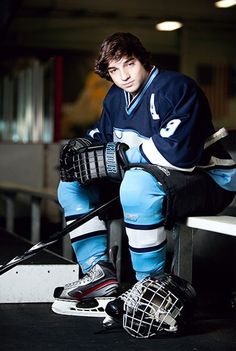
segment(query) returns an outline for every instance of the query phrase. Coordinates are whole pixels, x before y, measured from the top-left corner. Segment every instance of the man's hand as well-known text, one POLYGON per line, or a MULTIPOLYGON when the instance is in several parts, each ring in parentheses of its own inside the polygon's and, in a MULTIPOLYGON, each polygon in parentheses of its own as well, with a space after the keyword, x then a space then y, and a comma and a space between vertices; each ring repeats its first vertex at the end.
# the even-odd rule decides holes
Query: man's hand
POLYGON ((96 145, 87 144, 88 140, 81 142, 80 139, 75 139, 69 142, 64 148, 61 158, 61 181, 73 181, 77 180, 79 183, 84 185, 101 178, 109 178, 114 181, 118 182, 122 180, 125 166, 128 162, 124 152, 129 148, 127 144, 110 142, 106 144, 96 145))
POLYGON ((67 182, 75 181, 76 179, 74 175, 70 170, 71 170, 71 165, 68 165, 67 161, 69 161, 71 157, 79 152, 81 152, 87 148, 91 143, 88 139, 82 138, 74 138, 76 139, 71 139, 68 143, 63 146, 60 153, 60 176, 62 181, 67 182))

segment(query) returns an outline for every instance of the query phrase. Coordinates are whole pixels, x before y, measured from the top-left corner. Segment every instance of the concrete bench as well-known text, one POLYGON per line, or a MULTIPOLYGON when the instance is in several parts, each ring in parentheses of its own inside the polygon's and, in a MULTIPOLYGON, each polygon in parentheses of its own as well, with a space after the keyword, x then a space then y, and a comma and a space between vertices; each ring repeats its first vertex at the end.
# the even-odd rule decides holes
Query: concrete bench
POLYGON ((193 251, 193 239, 196 234, 197 230, 204 230, 219 233, 223 235, 227 235, 236 237, 236 217, 232 216, 224 215, 220 216, 203 216, 189 217, 184 221, 177 224, 176 225, 173 231, 173 238, 175 241, 174 256, 174 260, 173 265, 174 273, 190 282, 192 281, 192 273, 193 251))
MULTIPOLYGON (((193 241, 194 235, 197 235, 197 230, 204 230, 219 233, 236 237, 236 217, 226 215, 222 216, 203 216, 189 217, 184 221, 177 223, 173 229, 168 234, 169 239, 174 242, 173 249, 173 260, 172 265, 173 273, 191 282, 192 282, 193 251, 193 241)), ((109 247, 118 246, 119 249, 116 263, 118 276, 120 277, 122 261, 121 263, 122 239, 122 235, 124 235, 124 229, 122 220, 115 220, 111 222, 110 230, 109 247)))

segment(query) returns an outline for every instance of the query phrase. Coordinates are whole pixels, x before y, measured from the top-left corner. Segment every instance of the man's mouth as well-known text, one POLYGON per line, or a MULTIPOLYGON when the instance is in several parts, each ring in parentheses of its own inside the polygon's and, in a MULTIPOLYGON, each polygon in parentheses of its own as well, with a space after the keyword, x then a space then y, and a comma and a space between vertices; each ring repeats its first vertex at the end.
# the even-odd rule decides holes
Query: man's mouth
POLYGON ((134 82, 133 80, 132 82, 131 82, 124 84, 123 83, 123 88, 128 88, 132 86, 134 82))

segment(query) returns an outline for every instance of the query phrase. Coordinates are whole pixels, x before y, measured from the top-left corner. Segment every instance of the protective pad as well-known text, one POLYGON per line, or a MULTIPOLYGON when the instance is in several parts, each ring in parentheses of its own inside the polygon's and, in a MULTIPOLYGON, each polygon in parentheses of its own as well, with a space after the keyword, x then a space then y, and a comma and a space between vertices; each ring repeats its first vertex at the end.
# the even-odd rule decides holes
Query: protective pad
POLYGON ((189 216, 214 215, 219 213, 232 202, 235 194, 233 192, 227 191, 217 185, 207 173, 200 170, 196 170, 190 173, 168 169, 156 165, 144 164, 139 164, 138 167, 150 173, 161 183, 166 194, 166 202, 163 209, 166 216, 166 219, 164 225, 166 230, 171 230, 173 227, 176 221, 183 219, 189 216))
POLYGON ((74 176, 73 172, 70 172, 71 164, 69 167, 68 162, 72 156, 85 149, 90 145, 91 145, 91 142, 85 138, 74 138, 76 139, 71 139, 68 143, 63 146, 60 153, 60 176, 62 181, 67 182, 75 181, 76 179, 74 176))
POLYGON ((73 154, 73 155, 66 158, 64 162, 67 166, 65 168, 68 174, 75 178, 82 186, 96 180, 104 178, 109 178, 114 181, 121 181, 123 176, 123 172, 124 152, 129 147, 125 144, 121 143, 108 142, 110 143, 99 145, 94 145, 86 147, 73 154))

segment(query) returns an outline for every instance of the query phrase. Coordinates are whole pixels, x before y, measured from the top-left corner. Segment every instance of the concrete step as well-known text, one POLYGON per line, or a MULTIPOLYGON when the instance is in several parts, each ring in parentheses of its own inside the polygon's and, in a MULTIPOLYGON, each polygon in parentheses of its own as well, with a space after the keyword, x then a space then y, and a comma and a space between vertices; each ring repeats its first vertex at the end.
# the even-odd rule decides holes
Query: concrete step
MULTIPOLYGON (((64 286, 66 283, 78 280, 79 274, 79 268, 77 264, 54 253, 48 250, 41 250, 43 251, 23 263, 17 266, 0 276, 0 303, 40 303, 53 302, 53 295, 54 289, 58 286, 64 286)), ((0 228, 0 264, 4 265, 6 263, 14 257, 21 254, 30 248, 33 245, 16 234, 7 232, 3 229, 0 228)))
POLYGON ((58 286, 63 286, 69 282, 76 281, 78 278, 78 266, 74 264, 42 264, 33 265, 31 264, 27 265, 20 265, 0 276, 0 303, 41 303, 52 302, 54 301, 53 296, 54 289, 58 286))

